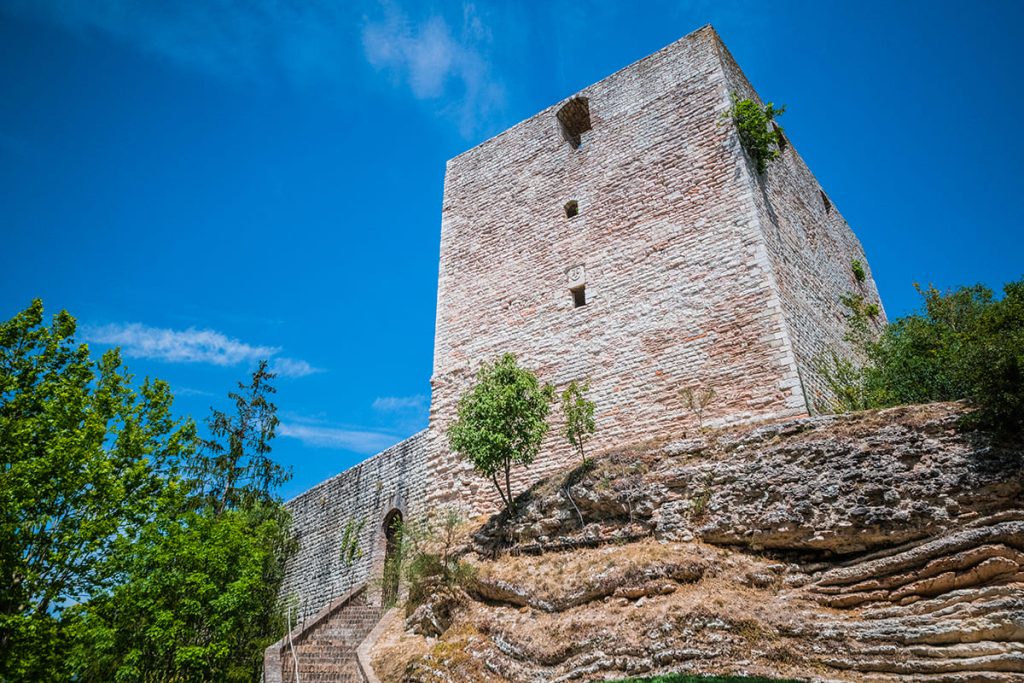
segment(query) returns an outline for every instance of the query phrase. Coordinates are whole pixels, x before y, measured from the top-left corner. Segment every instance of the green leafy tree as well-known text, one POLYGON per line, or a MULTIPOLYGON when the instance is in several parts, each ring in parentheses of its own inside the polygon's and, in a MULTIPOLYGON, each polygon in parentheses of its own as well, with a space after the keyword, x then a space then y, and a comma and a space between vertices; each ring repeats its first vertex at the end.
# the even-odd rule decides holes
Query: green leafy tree
POLYGON ((514 355, 507 353, 495 362, 484 364, 478 372, 476 385, 459 400, 457 419, 448 430, 448 437, 452 449, 472 462, 476 471, 491 480, 510 515, 516 514, 510 481, 512 465, 529 466, 535 459, 548 428, 547 418, 555 389, 549 385, 541 385, 534 373, 519 366, 514 355))
POLYGON ((872 311, 854 296, 846 304, 851 310, 849 339, 867 360, 857 364, 847 359, 835 359, 824 374, 838 400, 832 407, 838 411, 928 402, 968 399, 978 408, 967 420, 979 426, 998 431, 1018 434, 1024 431, 1024 284, 1023 280, 1007 284, 1002 299, 996 299, 991 289, 978 285, 944 293, 932 287, 918 289, 924 301, 922 310, 894 321, 885 327, 877 337, 868 334, 872 311))
POLYGON ((589 390, 589 382, 585 381, 581 384, 574 380, 568 386, 561 394, 561 405, 565 420, 564 435, 577 451, 584 465, 587 463, 583 444, 594 434, 596 427, 594 417, 595 403, 587 399, 586 395, 589 390))
POLYGON ((195 508, 185 488, 173 484, 166 490, 157 515, 133 547, 119 547, 110 563, 126 580, 78 608, 74 631, 73 666, 80 681, 258 681, 263 651, 284 630, 276 596, 282 580, 283 559, 291 548, 285 511, 279 506, 255 501, 217 513, 210 508, 195 508))
POLYGON ((263 651, 283 630, 277 596, 283 574, 283 564, 294 545, 288 531, 288 515, 273 492, 290 474, 268 458, 276 424, 276 406, 269 401, 273 376, 262 361, 249 382, 230 395, 236 406, 233 416, 215 410, 209 421, 211 436, 186 462, 187 477, 168 479, 151 519, 135 542, 114 547, 110 560, 111 570, 123 579, 112 589, 79 608, 73 662, 81 681, 133 680, 250 681, 258 679, 263 651))
POLYGON ((276 375, 268 370, 268 363, 265 359, 259 363, 248 384, 239 383, 237 392, 228 393, 236 408, 233 415, 212 408, 207 423, 211 437, 202 441, 204 457, 194 458, 188 469, 195 478, 194 482, 206 501, 219 513, 230 507, 235 507, 253 498, 266 501, 271 499, 271 492, 290 478, 290 473, 268 457, 271 450, 270 442, 274 438, 279 421, 276 415, 276 407, 269 399, 277 390, 269 383, 276 375))
POLYGON ((942 400, 970 399, 979 409, 972 420, 979 425, 1004 431, 1024 430, 1024 280, 1005 285, 1003 299, 995 299, 992 291, 981 285, 966 287, 945 294, 934 288, 918 288, 924 300, 923 311, 900 319, 887 327, 877 342, 869 348, 869 362, 865 370, 865 384, 875 404, 886 405, 942 400))
POLYGON ((732 96, 732 106, 726 114, 736 124, 742 146, 755 163, 758 173, 764 173, 769 163, 779 157, 786 144, 783 129, 776 124, 774 120, 785 112, 785 106, 775 107, 772 102, 762 106, 750 98, 741 98, 734 92, 732 96))
POLYGON ((172 395, 166 383, 146 380, 136 391, 116 349, 106 353, 97 362, 91 361, 87 345, 75 343, 76 320, 63 310, 45 325, 43 303, 37 299, 25 310, 0 325, 0 586, 0 680, 38 680, 65 679, 63 654, 69 625, 68 607, 86 600, 116 579, 108 572, 107 559, 115 547, 129 547, 139 539, 163 488, 164 477, 178 459, 190 454, 195 431, 191 422, 177 422, 171 418, 172 395))

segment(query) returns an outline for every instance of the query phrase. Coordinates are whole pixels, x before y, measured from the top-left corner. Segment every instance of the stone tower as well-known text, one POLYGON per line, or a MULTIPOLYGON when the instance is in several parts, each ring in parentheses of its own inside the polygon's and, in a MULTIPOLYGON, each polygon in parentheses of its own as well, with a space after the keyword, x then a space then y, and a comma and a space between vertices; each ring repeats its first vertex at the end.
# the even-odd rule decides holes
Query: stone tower
MULTIPOLYGON (((814 412, 815 399, 826 391, 815 367, 815 357, 830 348, 846 352, 844 311, 839 296, 854 291, 879 300, 869 271, 866 282, 856 282, 850 263, 867 261, 858 240, 792 146, 761 175, 741 147, 734 124, 722 117, 731 105, 730 94, 758 98, 714 30, 710 25, 631 65, 451 160, 447 167, 443 206, 430 432, 434 438, 427 465, 437 500, 491 500, 488 485, 448 452, 443 438, 460 395, 470 386, 478 364, 510 351, 544 380, 560 387, 574 379, 589 379, 597 411, 597 449, 619 446, 697 426, 678 393, 686 387, 715 390, 703 423, 715 424, 790 417, 814 412)), ((552 429, 542 458, 519 485, 565 465, 570 453, 556 429, 552 429)))
MULTIPOLYGON (((450 502, 477 513, 494 510, 497 496, 488 483, 447 449, 446 430, 480 363, 512 351, 544 380, 560 387, 574 379, 589 379, 598 413, 592 452, 693 430, 698 423, 679 397, 681 388, 714 389, 715 397, 703 416, 706 426, 813 414, 816 398, 828 392, 815 368, 815 358, 830 350, 847 353, 842 295, 855 292, 876 303, 878 295, 860 243, 791 145, 760 175, 742 148, 734 124, 723 118, 732 96, 758 97, 710 25, 629 66, 448 162, 444 194, 431 414, 429 428, 288 501, 300 547, 287 569, 282 594, 297 597, 303 619, 380 574, 388 551, 388 519, 416 517, 450 502), (341 559, 345 529, 357 529, 360 554, 352 563, 341 559), (850 264, 861 261, 868 276, 858 283, 850 264)), ((540 477, 571 464, 575 458, 559 433, 557 408, 552 429, 535 466, 517 473, 516 493, 540 477)))

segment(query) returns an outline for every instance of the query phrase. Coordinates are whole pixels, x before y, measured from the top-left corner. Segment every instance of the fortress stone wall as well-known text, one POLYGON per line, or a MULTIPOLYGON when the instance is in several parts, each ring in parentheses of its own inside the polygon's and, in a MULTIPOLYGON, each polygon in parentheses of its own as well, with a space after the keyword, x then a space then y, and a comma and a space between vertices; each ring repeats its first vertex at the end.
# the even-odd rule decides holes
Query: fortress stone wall
MULTIPOLYGON (((375 456, 315 486, 287 503, 299 548, 297 554, 288 561, 281 597, 296 602, 300 621, 313 615, 335 598, 371 579, 380 579, 384 560, 386 521, 389 514, 397 511, 407 517, 422 514, 427 478, 425 469, 427 433, 422 431, 375 456), (360 528, 357 543, 360 555, 350 564, 341 557, 345 527, 350 524, 360 528)), ((381 588, 374 584, 370 593, 378 596, 381 588)))
MULTIPOLYGON (((857 292, 878 303, 874 282, 856 283, 850 262, 868 263, 859 242, 792 146, 761 175, 742 149, 735 126, 723 117, 731 105, 730 94, 758 97, 712 28, 705 27, 449 161, 445 178, 431 411, 428 429, 289 501, 301 550, 288 566, 283 595, 298 598, 304 615, 312 614, 345 591, 380 575, 385 556, 384 521, 389 514, 419 515, 452 504, 474 513, 494 511, 498 497, 489 484, 448 449, 446 434, 461 395, 471 386, 478 366, 508 352, 560 389, 572 380, 588 379, 597 409, 594 451, 692 430, 698 425, 678 394, 685 387, 716 391, 703 419, 707 425, 781 419, 813 413, 816 400, 828 393, 813 361, 829 349, 847 352, 842 294, 857 292), (351 565, 341 560, 341 542, 348 523, 363 524, 359 542, 363 556, 351 565)), ((515 491, 576 460, 560 433, 561 415, 554 407, 551 430, 535 466, 516 473, 515 491)))
MULTIPOLYGON (((711 388, 717 393, 704 418, 706 425, 789 417, 812 412, 814 394, 824 391, 812 359, 831 344, 841 349, 845 323, 838 295, 857 289, 850 261, 866 261, 858 241, 835 209, 825 212, 817 183, 792 147, 761 178, 741 147, 734 124, 722 118, 731 106, 730 93, 756 96, 712 28, 707 26, 449 161, 444 193, 428 470, 438 483, 430 488, 434 500, 470 501, 477 509, 496 499, 489 485, 446 448, 444 435, 478 365, 510 350, 545 380, 561 388, 573 379, 589 379, 597 407, 595 448, 608 448, 697 426, 678 394, 683 387, 711 388), (566 137, 563 106, 585 101, 590 121, 577 146, 566 137), (587 303, 577 308, 572 289, 582 284, 587 303), (564 206, 575 201, 579 214, 569 217, 564 206)), ((519 475, 518 487, 567 465, 574 456, 555 427, 536 466, 519 475)))
MULTIPOLYGON (((834 203, 817 181, 793 146, 789 143, 780 158, 771 163, 769 172, 759 175, 748 166, 753 196, 789 336, 811 412, 822 398, 829 398, 829 391, 815 367, 815 360, 831 352, 852 357, 858 352, 845 340, 847 308, 840 302, 843 295, 858 294, 883 308, 862 246, 834 203), (868 275, 863 283, 858 283, 852 275, 851 263, 854 259, 861 263, 868 275)), ((760 99, 725 46, 718 40, 718 46, 730 89, 741 97, 760 99)), ((886 322, 883 311, 874 323, 880 328, 886 322)))

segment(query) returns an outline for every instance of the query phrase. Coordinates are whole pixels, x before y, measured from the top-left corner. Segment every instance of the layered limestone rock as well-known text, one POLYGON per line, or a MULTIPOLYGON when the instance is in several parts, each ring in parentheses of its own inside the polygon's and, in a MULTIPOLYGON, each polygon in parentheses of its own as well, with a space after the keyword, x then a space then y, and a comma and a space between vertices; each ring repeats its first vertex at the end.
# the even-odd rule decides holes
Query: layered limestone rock
POLYGON ((752 674, 814 680, 1024 681, 1024 501, 1021 494, 1024 447, 957 427, 964 408, 957 404, 936 404, 845 416, 799 420, 750 429, 703 433, 606 454, 592 464, 541 483, 523 497, 518 519, 493 518, 473 535, 465 556, 479 571, 458 606, 446 605, 446 628, 435 638, 394 632, 380 640, 375 654, 395 681, 590 681, 669 672, 752 674))

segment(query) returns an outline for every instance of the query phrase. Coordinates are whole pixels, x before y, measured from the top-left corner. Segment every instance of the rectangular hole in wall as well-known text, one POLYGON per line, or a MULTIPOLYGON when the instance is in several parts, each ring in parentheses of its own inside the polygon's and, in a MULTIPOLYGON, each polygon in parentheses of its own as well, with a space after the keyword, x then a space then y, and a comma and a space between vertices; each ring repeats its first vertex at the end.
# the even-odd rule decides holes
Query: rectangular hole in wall
POLYGON ((586 305, 585 286, 580 286, 570 290, 573 298, 574 308, 578 308, 586 305))
POLYGON ((573 148, 579 148, 582 142, 582 134, 591 130, 591 123, 589 105, 589 99, 582 97, 573 97, 555 113, 564 138, 573 148))
POLYGON ((573 218, 578 215, 579 211, 578 203, 575 199, 565 204, 564 208, 566 217, 569 218, 573 218))

